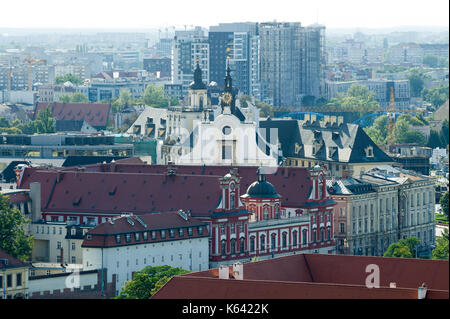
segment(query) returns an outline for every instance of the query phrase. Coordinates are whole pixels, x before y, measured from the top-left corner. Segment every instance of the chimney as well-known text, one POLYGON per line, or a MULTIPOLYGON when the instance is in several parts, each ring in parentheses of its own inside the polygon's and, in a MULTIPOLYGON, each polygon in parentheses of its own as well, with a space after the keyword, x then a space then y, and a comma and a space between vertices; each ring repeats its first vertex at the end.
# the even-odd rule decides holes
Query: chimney
POLYGON ((233 266, 233 275, 236 280, 243 280, 243 264, 241 263, 234 263, 233 266))
POLYGON ((226 266, 221 265, 219 268, 219 279, 229 279, 229 268, 230 267, 226 266))
POLYGON ((41 184, 38 182, 34 182, 30 183, 30 189, 31 209, 31 218, 32 222, 35 222, 41 219, 41 184))
POLYGON ((422 286, 418 287, 418 299, 424 299, 426 298, 427 288, 426 284, 424 283, 423 282, 422 286))

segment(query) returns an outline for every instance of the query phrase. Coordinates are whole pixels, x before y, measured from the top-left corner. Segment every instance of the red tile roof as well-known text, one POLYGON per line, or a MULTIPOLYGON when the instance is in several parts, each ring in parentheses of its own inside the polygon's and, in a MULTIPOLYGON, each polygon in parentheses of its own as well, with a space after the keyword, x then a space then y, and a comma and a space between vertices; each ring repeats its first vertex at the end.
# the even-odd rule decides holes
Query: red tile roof
POLYGON ((21 192, 10 193, 6 195, 9 197, 10 204, 14 204, 18 203, 31 201, 30 197, 29 196, 28 191, 23 191, 21 192))
POLYGON ((417 299, 417 288, 425 283, 428 288, 427 298, 448 298, 449 272, 449 265, 447 261, 394 258, 309 254, 300 254, 244 264, 243 269, 244 280, 226 279, 218 279, 218 269, 214 269, 182 275, 173 278, 151 298, 163 298, 192 299, 256 299, 326 298, 364 299, 373 298, 381 299, 400 298, 408 298, 417 299), (365 284, 366 279, 370 272, 366 272, 366 267, 371 264, 378 265, 380 270, 380 288, 367 288, 365 284), (395 282, 398 288, 389 288, 390 282, 395 282))
MULTIPOLYGON (((41 182, 41 192, 42 211, 106 213, 120 213, 124 212, 143 213, 163 211, 191 210, 193 217, 207 216, 218 206, 221 195, 221 191, 219 187, 219 179, 230 171, 231 167, 219 166, 175 166, 176 174, 172 176, 165 175, 169 166, 161 165, 129 164, 111 163, 90 165, 86 166, 84 171, 77 171, 77 168, 52 169, 45 170, 27 167, 19 187, 27 189, 30 182, 41 182), (60 179, 56 182, 59 173, 60 179)), ((281 195, 283 204, 298 205, 305 203, 311 186, 308 170, 302 168, 278 168, 277 174, 267 176, 267 180, 273 184, 281 195)), ((240 191, 244 195, 248 186, 256 180, 257 167, 237 167, 241 180, 240 191)))
POLYGON ((138 216, 121 217, 113 219, 113 223, 107 222, 101 224, 90 230, 87 234, 93 238, 89 240, 85 236, 82 247, 110 247, 158 242, 185 239, 204 237, 209 236, 205 223, 191 217, 186 220, 181 217, 177 212, 167 212, 163 213, 145 214, 138 216), (118 245, 115 235, 127 233, 133 234, 137 232, 140 233, 147 231, 151 232, 155 230, 166 230, 166 234, 165 239, 161 237, 160 232, 156 232, 156 239, 152 238, 150 233, 148 233, 148 239, 144 240, 141 233, 139 240, 137 242, 134 236, 130 236, 130 241, 128 244, 123 237, 118 245), (169 229, 174 229, 174 236, 170 238, 169 229), (183 236, 179 236, 178 229, 183 228, 183 236), (188 235, 187 229, 192 227, 192 235, 188 235), (199 234, 198 227, 202 227, 202 234, 199 234))
POLYGON ((33 119, 36 119, 39 111, 46 108, 48 104, 52 110, 52 116, 59 120, 83 120, 92 126, 97 127, 106 127, 110 113, 111 104, 96 104, 74 103, 52 102, 53 103, 43 102, 39 102, 36 106, 33 119))
POLYGON ((4 250, 0 249, 0 269, 6 268, 21 267, 27 267, 29 264, 26 263, 21 261, 7 253, 4 250), (5 259, 7 260, 7 264, 6 265, 4 261, 5 259))

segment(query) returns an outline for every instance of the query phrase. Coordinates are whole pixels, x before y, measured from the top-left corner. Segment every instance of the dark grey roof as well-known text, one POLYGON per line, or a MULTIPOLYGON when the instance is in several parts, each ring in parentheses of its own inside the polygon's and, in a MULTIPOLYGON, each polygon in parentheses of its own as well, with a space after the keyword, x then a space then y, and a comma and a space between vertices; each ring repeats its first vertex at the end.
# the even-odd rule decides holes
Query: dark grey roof
POLYGON ((281 197, 277 192, 274 186, 270 183, 264 180, 265 181, 256 181, 249 186, 245 195, 242 196, 245 198, 279 198, 281 197))
POLYGON ((375 192, 371 184, 367 182, 358 180, 350 177, 350 178, 341 179, 337 180, 327 180, 326 185, 327 183, 327 188, 328 192, 332 195, 354 195, 375 192))
POLYGON ((69 131, 72 132, 80 132, 83 126, 84 120, 56 120, 56 131, 59 132, 69 131))
POLYGON ((309 159, 332 162, 351 163, 384 163, 394 161, 376 145, 364 131, 362 128, 355 124, 345 123, 339 125, 326 123, 317 121, 313 123, 299 120, 270 120, 268 121, 260 121, 260 128, 274 128, 278 130, 278 137, 284 157, 289 157, 309 159), (367 156, 366 149, 373 148, 373 156, 367 156), (317 150, 313 154, 313 148, 317 150))

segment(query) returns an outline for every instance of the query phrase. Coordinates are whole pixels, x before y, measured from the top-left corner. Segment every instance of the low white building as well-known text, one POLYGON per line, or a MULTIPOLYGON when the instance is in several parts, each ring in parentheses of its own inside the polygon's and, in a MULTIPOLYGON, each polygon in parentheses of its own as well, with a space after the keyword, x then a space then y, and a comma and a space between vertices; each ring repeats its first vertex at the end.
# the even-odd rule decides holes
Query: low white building
POLYGON ((117 295, 127 280, 131 280, 134 272, 139 271, 148 266, 156 266, 167 265, 193 271, 205 270, 209 268, 209 250, 208 246, 209 234, 206 223, 193 218, 182 212, 167 212, 163 213, 144 214, 139 216, 125 215, 101 224, 87 233, 82 245, 83 251, 83 270, 103 269, 107 268, 109 283, 116 274, 117 295))

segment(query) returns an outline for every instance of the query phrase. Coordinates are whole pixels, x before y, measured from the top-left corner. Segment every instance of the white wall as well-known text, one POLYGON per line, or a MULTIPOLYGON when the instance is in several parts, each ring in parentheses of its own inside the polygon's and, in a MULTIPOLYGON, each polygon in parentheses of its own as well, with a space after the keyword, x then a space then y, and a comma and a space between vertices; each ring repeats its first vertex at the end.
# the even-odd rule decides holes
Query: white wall
POLYGON ((132 279, 132 273, 141 270, 146 266, 155 266, 168 265, 174 267, 179 267, 186 270, 198 271, 209 269, 209 252, 208 237, 153 243, 107 248, 103 248, 103 266, 102 263, 102 248, 83 248, 83 266, 85 270, 104 268, 108 269, 108 282, 112 281, 112 275, 117 273, 117 280, 116 287, 120 291, 125 282, 132 279), (192 259, 189 257, 192 252, 192 259))

